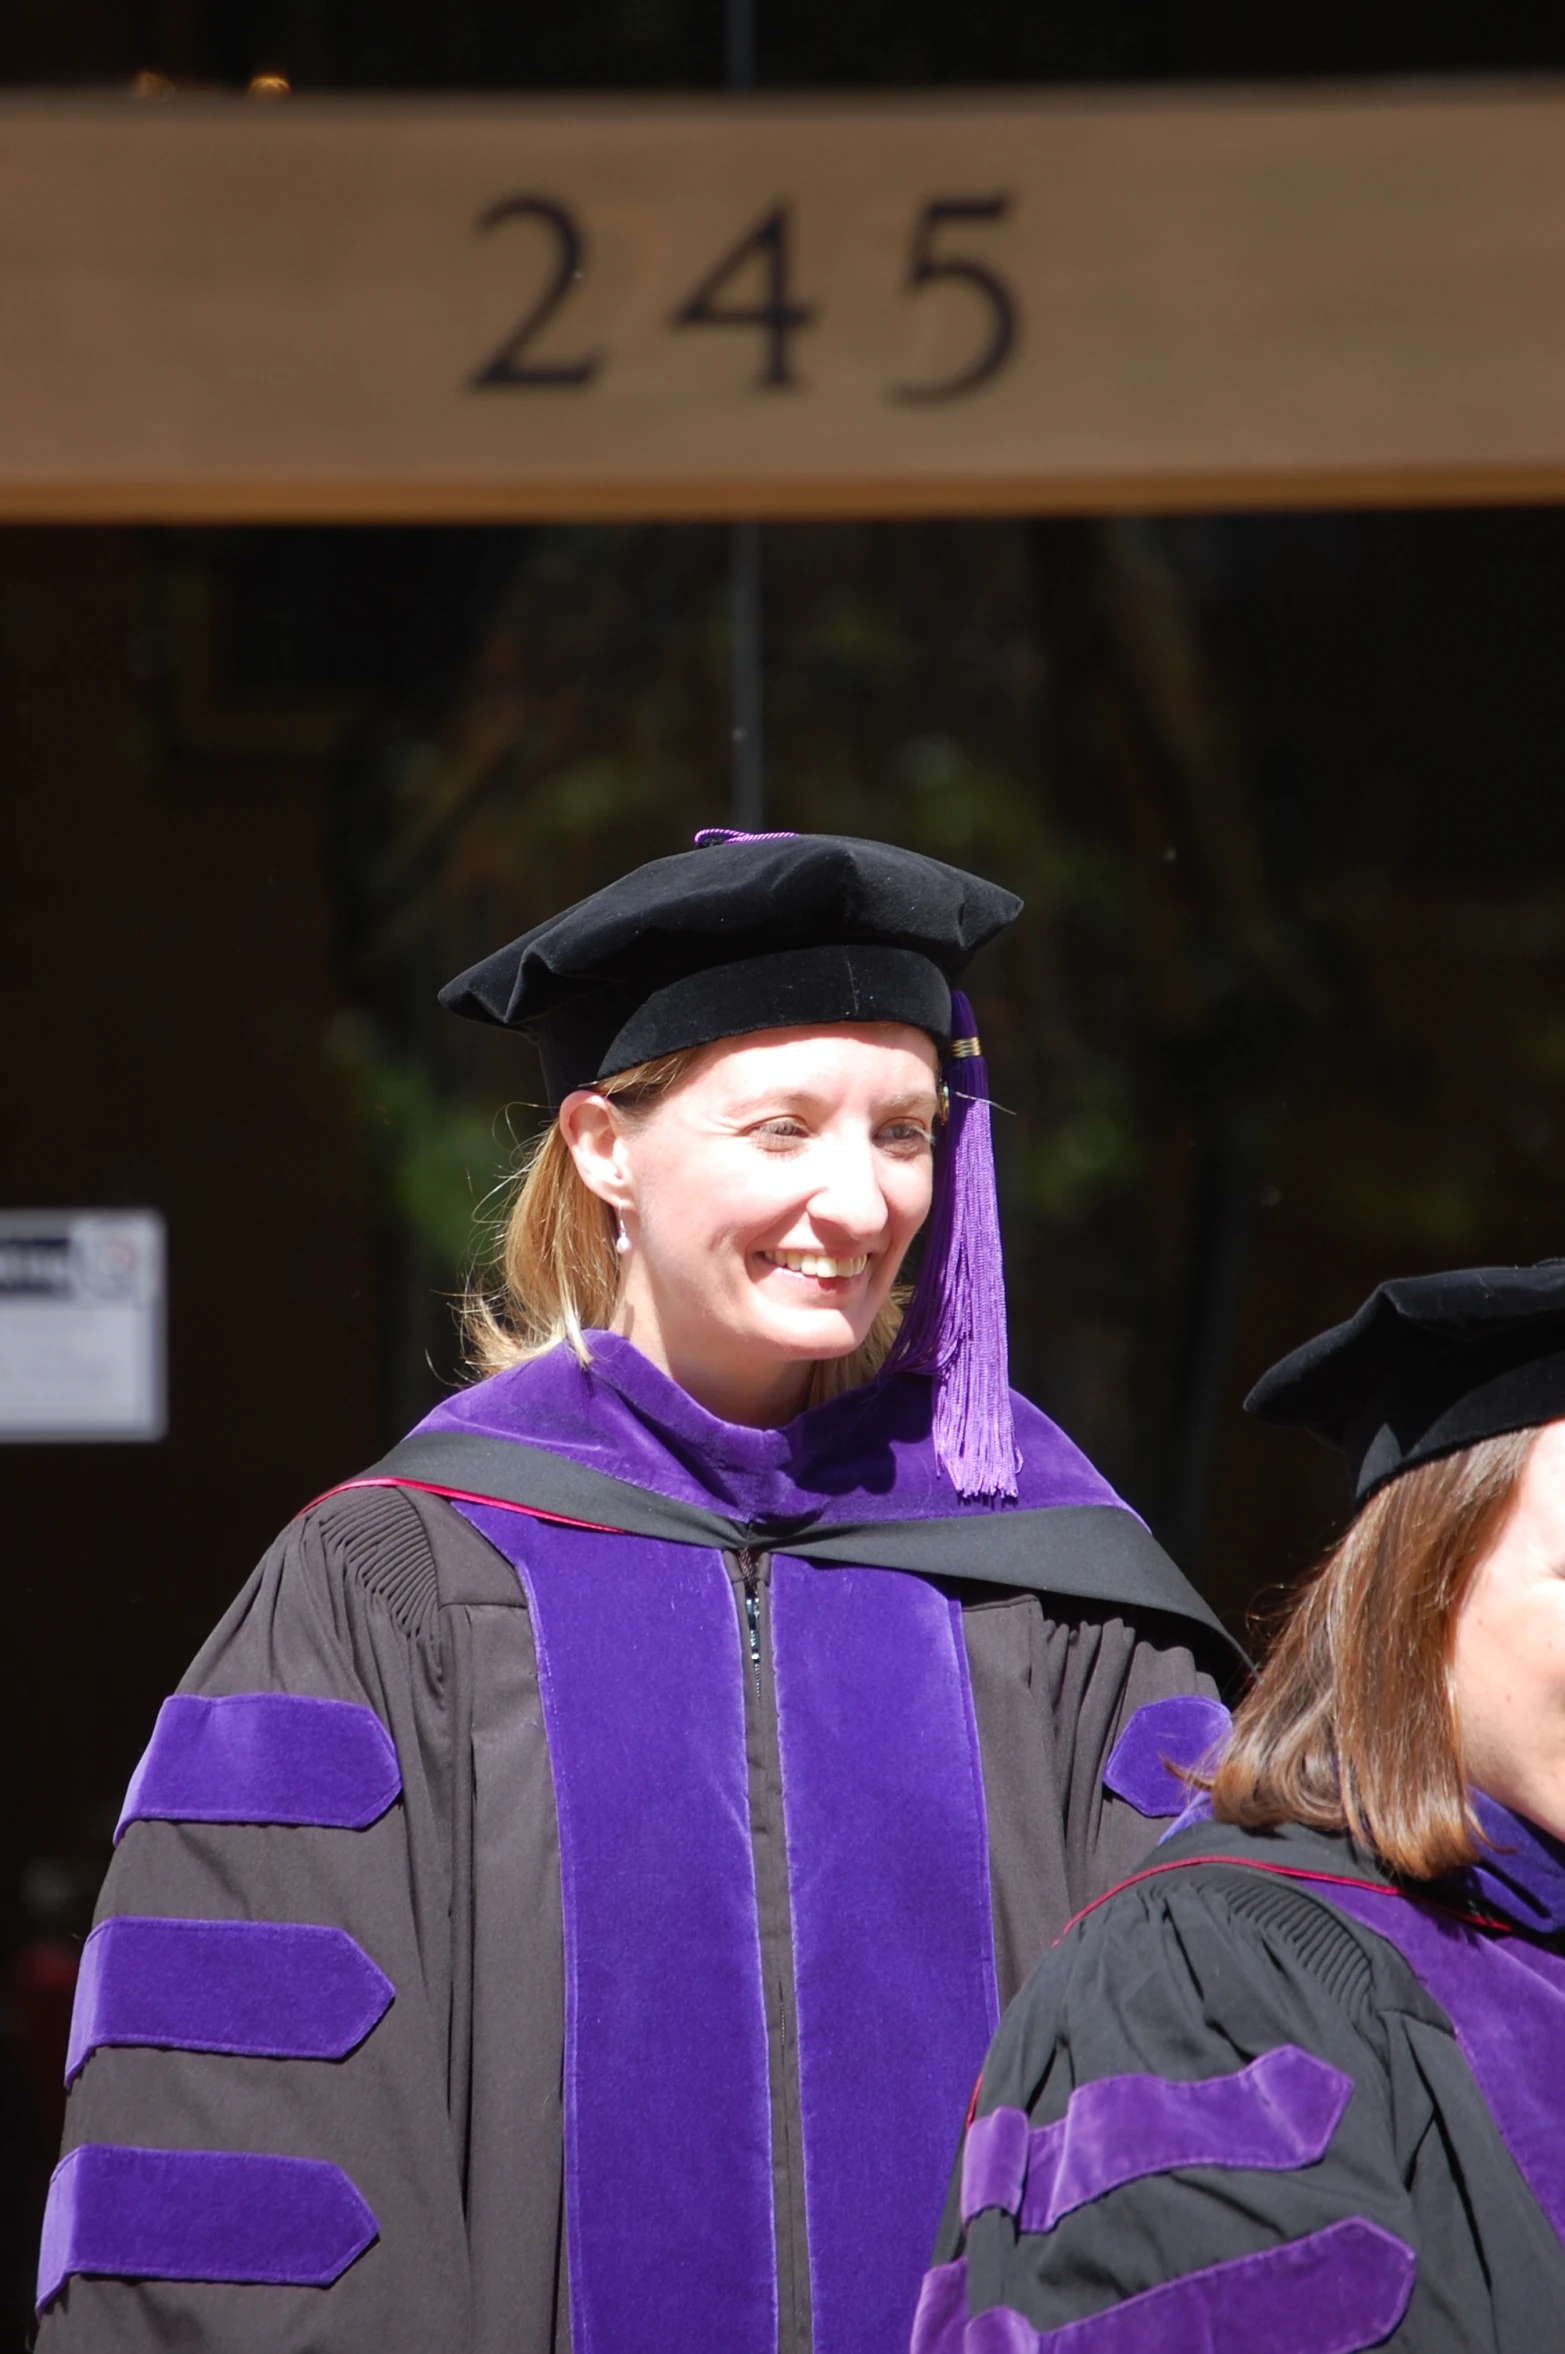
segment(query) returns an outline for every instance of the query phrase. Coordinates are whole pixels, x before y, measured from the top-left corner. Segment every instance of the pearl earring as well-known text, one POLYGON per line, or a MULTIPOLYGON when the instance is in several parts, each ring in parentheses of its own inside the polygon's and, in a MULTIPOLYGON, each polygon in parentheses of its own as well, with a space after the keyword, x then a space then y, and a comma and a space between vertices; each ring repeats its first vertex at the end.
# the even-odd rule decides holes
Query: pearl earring
POLYGON ((618 1214, 618 1229, 615 1242, 616 1253, 622 1257, 627 1256, 632 1248, 632 1241, 626 1227, 623 1212, 618 1214))

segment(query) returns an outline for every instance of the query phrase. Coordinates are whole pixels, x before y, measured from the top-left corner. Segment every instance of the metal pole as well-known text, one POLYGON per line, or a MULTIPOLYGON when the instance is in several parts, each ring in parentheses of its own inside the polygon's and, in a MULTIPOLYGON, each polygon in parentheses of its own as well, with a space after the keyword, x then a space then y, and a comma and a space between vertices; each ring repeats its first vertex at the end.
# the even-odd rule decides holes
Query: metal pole
POLYGON ((741 521, 732 526, 730 585, 731 812, 734 825, 744 831, 761 831, 765 816, 762 721, 760 530, 755 521, 741 521))
POLYGON ((746 89, 754 86, 756 77, 756 0, 725 0, 725 64, 727 85, 731 88, 746 89))
MULTIPOLYGON (((736 829, 761 831, 765 816, 762 716, 762 608, 759 524, 740 520, 732 528, 730 562, 731 817, 736 829)), ((725 71, 731 89, 752 89, 756 78, 756 0, 725 0, 725 71)))

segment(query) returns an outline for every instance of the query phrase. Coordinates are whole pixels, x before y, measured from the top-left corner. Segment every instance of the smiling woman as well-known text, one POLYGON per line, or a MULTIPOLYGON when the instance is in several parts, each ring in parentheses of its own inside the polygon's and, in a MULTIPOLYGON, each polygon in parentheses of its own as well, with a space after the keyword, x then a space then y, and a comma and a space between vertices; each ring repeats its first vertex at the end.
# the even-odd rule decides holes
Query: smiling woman
POLYGON ((784 1422, 807 1404, 876 1373, 896 1334, 892 1284, 930 1205, 934 1132, 939 1108, 937 1056, 927 1034, 890 1023, 764 1033, 699 1049, 684 1069, 654 1091, 576 1092, 562 1106, 558 1128, 579 1183, 611 1213, 622 1274, 610 1322, 700 1402, 731 1421, 764 1427, 784 1422))
POLYGON ((1009 1387, 984 1065, 957 977, 1020 904, 977 876, 871 841, 723 835, 631 874, 502 949, 446 989, 448 1006, 532 1038, 557 1115, 518 1187, 494 1287, 470 1312, 481 1380, 446 1401, 372 1472, 310 1508, 283 1535, 164 1711, 134 1783, 101 1914, 157 1927, 99 1939, 78 2013, 66 2156, 54 2183, 40 2292, 46 2354, 273 2347, 365 2354, 411 2345, 476 2354, 902 2354, 951 2139, 998 2008, 1073 1909, 1136 1862, 1160 1800, 1103 1779, 1120 1734, 1145 1701, 1209 1727, 1227 1640, 1198 1597, 1068 1437, 1009 1387), (275 1989, 310 1939, 330 1934, 343 1982, 379 1991, 365 2017, 275 1989), (927 1222, 917 1284, 899 1330, 898 1274, 927 1222))

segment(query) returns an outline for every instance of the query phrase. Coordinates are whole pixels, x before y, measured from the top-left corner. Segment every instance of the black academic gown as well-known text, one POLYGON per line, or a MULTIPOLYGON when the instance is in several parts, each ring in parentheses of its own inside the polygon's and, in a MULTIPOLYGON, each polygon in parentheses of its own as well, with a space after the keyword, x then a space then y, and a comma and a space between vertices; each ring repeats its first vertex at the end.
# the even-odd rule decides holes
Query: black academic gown
MULTIPOLYGON (((533 1628, 517 1571, 448 1500, 415 1488, 366 1487, 337 1492, 299 1517, 273 1547, 190 1670, 186 1695, 303 1694, 371 1710, 394 1742, 401 1796, 363 1827, 134 1819, 124 1832, 99 1905, 100 1924, 127 1916, 341 1925, 395 1988, 395 2001, 358 2045, 340 2059, 278 2058, 100 2042, 72 2087, 65 2144, 308 2154, 341 2168, 374 2212, 374 2243, 328 2287, 72 2274, 40 2324, 42 2354, 151 2354, 151 2349, 282 2354, 562 2354, 569 2346, 562 2127, 562 1945, 559 1835, 533 1628)), ((1103 1764, 1126 1717, 1151 1698, 1211 1689, 1224 1649, 1191 1618, 994 1586, 956 1584, 986 1800, 996 1970, 1003 1999, 1013 1993, 1071 1911, 1136 1864, 1154 1826, 1103 1786, 1103 1764)), ((783 2354, 811 2348, 810 2287, 794 2075, 795 2033, 764 1552, 746 1565, 759 1606, 747 1614, 741 1563, 729 1552, 735 1651, 759 1651, 745 1687, 749 1822, 765 1980, 780 2345, 783 2354)), ((624 1673, 614 1625, 604 1625, 602 1677, 624 1673)), ((952 1524, 951 1572, 961 1573, 961 1526, 952 1524)))
MULTIPOLYGON (((1498 2114, 1470 2066, 1440 1988, 1482 2038, 1500 2006, 1485 1979, 1497 1936, 1392 1894, 1389 1874, 1344 1837, 1295 1828, 1253 1834, 1208 1822, 1181 1829, 1158 1850, 1147 1873, 1088 1913, 1043 1960, 1005 2018, 986 2065, 913 2340, 919 2354, 1028 2354, 1068 2323, 1071 2354, 1154 2346, 1338 2354, 1377 2344, 1414 2354, 1530 2354, 1565 2341, 1565 2175, 1553 2153, 1565 2067, 1545 2014, 1540 2083, 1511 2068, 1498 2114), (1436 1970, 1414 1968, 1401 1946, 1434 1957, 1436 1970), (1463 1979, 1480 1978, 1474 2013, 1463 1979), (1551 2223, 1535 2185, 1560 2209, 1551 2223), (1525 2180, 1511 2142, 1535 2171, 1525 2180)), ((1518 1986, 1565 2011, 1565 1970, 1526 1958, 1559 1953, 1561 1938, 1504 1939, 1518 1986)), ((1447 1888, 1420 1892, 1460 1910, 1472 1899, 1447 1888)), ((1512 2058, 1505 2035, 1490 2045, 1503 2081, 1512 2058)))

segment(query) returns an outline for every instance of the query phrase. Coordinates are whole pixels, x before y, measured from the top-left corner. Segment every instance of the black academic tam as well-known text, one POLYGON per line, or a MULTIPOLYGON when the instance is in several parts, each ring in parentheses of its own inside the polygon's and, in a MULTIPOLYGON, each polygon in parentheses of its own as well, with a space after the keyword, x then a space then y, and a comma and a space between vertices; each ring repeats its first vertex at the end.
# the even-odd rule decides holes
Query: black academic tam
POLYGON ((1346 1457, 1356 1505, 1398 1473, 1483 1440, 1565 1416, 1565 1260, 1549 1259, 1532 1266, 1475 1268, 1383 1281, 1351 1318, 1303 1344, 1267 1372, 1244 1400, 1247 1413, 1275 1425, 1303 1427, 1346 1457))
POLYGON ((735 835, 715 828, 698 838, 698 848, 651 862, 550 918, 451 981, 440 994, 447 1011, 527 1033, 539 1049, 550 1101, 661 1055, 764 1029, 875 1021, 905 1022, 945 1042, 951 1029, 950 989, 976 952, 1017 916, 1023 904, 1013 893, 972 874, 895 845, 834 835, 735 835))

